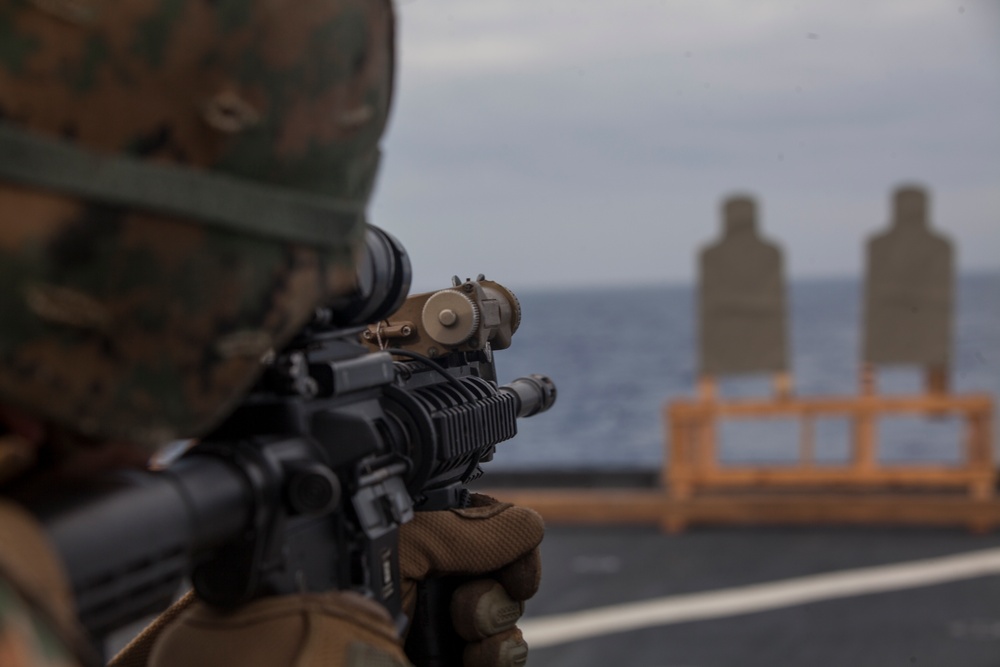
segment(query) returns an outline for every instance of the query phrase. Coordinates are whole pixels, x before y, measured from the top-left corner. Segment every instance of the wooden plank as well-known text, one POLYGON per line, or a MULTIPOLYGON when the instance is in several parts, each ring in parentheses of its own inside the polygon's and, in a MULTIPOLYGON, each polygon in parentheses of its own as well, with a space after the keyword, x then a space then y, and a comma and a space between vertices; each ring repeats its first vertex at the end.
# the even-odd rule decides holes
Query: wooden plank
POLYGON ((691 472, 689 463, 691 445, 689 436, 690 428, 687 420, 672 417, 669 410, 665 408, 664 415, 670 435, 669 441, 665 443, 666 450, 664 460, 669 461, 669 465, 661 471, 661 482, 665 488, 669 488, 671 496, 678 500, 686 499, 691 493, 691 486, 683 479, 691 472))
POLYGON ((992 451, 993 398, 989 394, 949 395, 943 392, 903 396, 875 395, 875 370, 867 363, 861 369, 860 396, 800 398, 778 392, 776 399, 719 401, 716 397, 716 388, 710 378, 703 378, 699 386, 700 400, 675 401, 664 409, 667 425, 670 468, 660 476, 669 486, 670 503, 660 512, 660 526, 676 532, 700 518, 691 508, 703 508, 712 490, 743 488, 765 493, 778 489, 809 489, 801 498, 802 507, 781 510, 788 501, 787 492, 778 498, 752 500, 757 505, 747 506, 745 500, 711 500, 721 523, 728 516, 750 511, 756 521, 783 521, 796 511, 820 521, 827 511, 846 520, 866 522, 865 516, 892 518, 894 512, 916 523, 933 523, 943 516, 946 523, 964 523, 977 530, 993 529, 993 519, 975 514, 966 516, 969 503, 993 502, 997 480, 992 451), (877 419, 882 415, 903 413, 936 417, 949 414, 962 415, 966 424, 964 448, 965 460, 960 465, 927 464, 885 465, 878 462, 877 419), (799 463, 791 465, 721 465, 718 459, 716 423, 721 419, 798 418, 801 423, 799 463), (814 461, 814 419, 824 416, 845 417, 853 421, 852 460, 849 466, 815 466, 814 461), (842 512, 817 499, 836 489, 892 490, 875 506, 871 500, 853 500, 842 512), (926 500, 927 490, 966 489, 961 501, 947 495, 939 498, 953 509, 941 510, 937 500, 926 500), (906 487, 925 490, 916 506, 899 493, 906 487), (912 509, 930 501, 924 511, 912 509))
POLYGON ((714 401, 717 396, 717 384, 713 375, 703 374, 698 378, 697 385, 697 391, 698 399, 702 401, 714 401))
POLYGON ((805 467, 810 468, 814 466, 815 462, 815 421, 812 413, 806 413, 802 419, 800 429, 800 439, 799 446, 800 464, 805 467))
POLYGON ((949 386, 949 369, 943 365, 932 365, 925 368, 925 391, 930 394, 947 394, 949 386))
POLYGON ((877 466, 877 425, 874 413, 867 411, 859 411, 855 416, 852 426, 853 430, 852 449, 852 462, 855 474, 860 475, 867 475, 873 472, 877 466))
POLYGON ((783 401, 792 400, 794 392, 794 382, 791 374, 786 371, 774 374, 772 378, 772 384, 775 400, 783 401))
POLYGON ((757 493, 705 494, 680 502, 670 500, 663 490, 525 489, 496 489, 485 492, 500 499, 535 509, 549 522, 575 524, 651 524, 665 527, 710 524, 775 524, 801 525, 823 524, 964 526, 977 531, 991 530, 1000 525, 1000 500, 974 500, 963 494, 913 493, 852 494, 848 493, 757 493))
POLYGON ((775 401, 754 399, 719 402, 703 402, 692 400, 678 400, 671 403, 671 415, 681 418, 727 417, 731 418, 776 416, 780 417, 807 414, 850 415, 864 412, 876 414, 889 413, 971 413, 990 412, 993 398, 988 394, 946 395, 921 395, 912 396, 800 397, 785 401, 775 401))
POLYGON ((916 484, 921 485, 964 486, 974 481, 993 479, 993 470, 974 469, 933 465, 922 466, 892 467, 862 470, 851 467, 803 467, 798 465, 783 467, 721 467, 711 471, 686 471, 673 477, 693 484, 707 486, 756 486, 833 485, 850 485, 867 486, 916 484))
MULTIPOLYGON (((989 426, 991 419, 991 415, 987 413, 970 416, 966 424, 966 436, 967 458, 970 465, 982 469, 995 470, 993 460, 992 437, 989 426)), ((987 479, 981 479, 970 481, 969 492, 973 498, 981 500, 990 499, 995 494, 996 480, 995 475, 987 479)))
POLYGON ((964 496, 924 494, 882 494, 868 497, 845 494, 801 494, 788 496, 732 497, 702 495, 672 510, 683 515, 685 524, 806 524, 907 525, 964 526, 977 531, 991 530, 1000 525, 1000 502, 976 501, 964 496))
MULTIPOLYGON (((685 444, 692 448, 686 454, 693 467, 699 470, 707 470, 715 467, 717 455, 716 448, 716 433, 714 420, 699 419, 688 422, 685 444)), ((718 387, 715 379, 712 375, 704 374, 698 378, 697 389, 698 397, 702 402, 714 403, 717 397, 718 387)), ((676 497, 683 497, 683 493, 678 493, 676 497)))
POLYGON ((695 448, 695 466, 699 473, 708 474, 712 472, 717 468, 716 427, 716 420, 705 420, 697 421, 694 440, 695 448))

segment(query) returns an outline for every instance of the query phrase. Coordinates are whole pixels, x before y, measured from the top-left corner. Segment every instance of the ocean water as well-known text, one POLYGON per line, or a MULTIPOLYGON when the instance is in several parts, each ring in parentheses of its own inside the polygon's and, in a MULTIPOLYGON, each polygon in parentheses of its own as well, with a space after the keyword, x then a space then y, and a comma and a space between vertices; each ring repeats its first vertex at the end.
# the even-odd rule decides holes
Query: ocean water
MULTIPOLYGON (((555 382, 559 391, 556 405, 549 412, 519 421, 519 435, 500 446, 490 469, 620 469, 660 467, 664 453, 663 405, 672 399, 693 396, 696 375, 694 286, 665 286, 519 293, 523 320, 510 348, 496 353, 500 382, 531 373, 547 373, 555 382)), ((790 285, 792 368, 798 395, 856 394, 861 340, 861 282, 853 279, 801 280, 790 285)), ((1000 398, 1000 273, 962 275, 958 280, 951 383, 954 392, 986 391, 1000 398)), ((892 417, 880 421, 881 458, 886 461, 954 461, 958 459, 963 425, 953 418, 892 417)), ((719 433, 723 461, 792 462, 798 451, 798 423, 789 420, 726 422, 719 433)), ((847 460, 849 425, 845 419, 823 419, 816 422, 817 460, 832 463, 847 460)), ((886 393, 908 393, 922 389, 923 372, 915 368, 879 369, 878 385, 886 393)), ((723 380, 720 390, 724 396, 767 396, 770 392, 769 377, 751 377, 723 380)))

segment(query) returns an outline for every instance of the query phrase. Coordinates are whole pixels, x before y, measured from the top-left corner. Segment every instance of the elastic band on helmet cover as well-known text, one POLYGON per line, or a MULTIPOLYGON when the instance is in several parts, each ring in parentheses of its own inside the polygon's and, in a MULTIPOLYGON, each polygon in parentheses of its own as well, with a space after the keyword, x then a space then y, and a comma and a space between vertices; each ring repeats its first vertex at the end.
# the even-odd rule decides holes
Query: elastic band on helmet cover
POLYGON ((365 204, 374 182, 378 164, 378 153, 362 167, 363 199, 343 200, 264 184, 218 173, 145 162, 127 157, 100 155, 63 142, 29 134, 0 121, 0 177, 19 183, 57 191, 112 205, 131 207, 198 220, 210 225, 325 248, 339 247, 357 238, 363 228, 365 204))

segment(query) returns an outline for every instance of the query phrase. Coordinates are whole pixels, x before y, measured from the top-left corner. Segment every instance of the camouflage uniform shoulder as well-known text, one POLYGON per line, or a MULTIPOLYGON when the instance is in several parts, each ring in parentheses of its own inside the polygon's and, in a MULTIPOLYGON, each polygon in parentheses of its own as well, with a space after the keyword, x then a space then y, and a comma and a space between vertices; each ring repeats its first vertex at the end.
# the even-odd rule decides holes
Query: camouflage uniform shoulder
POLYGON ((48 626, 41 615, 28 604, 8 582, 0 578, 0 664, 4 667, 78 667, 78 663, 53 629, 48 626))

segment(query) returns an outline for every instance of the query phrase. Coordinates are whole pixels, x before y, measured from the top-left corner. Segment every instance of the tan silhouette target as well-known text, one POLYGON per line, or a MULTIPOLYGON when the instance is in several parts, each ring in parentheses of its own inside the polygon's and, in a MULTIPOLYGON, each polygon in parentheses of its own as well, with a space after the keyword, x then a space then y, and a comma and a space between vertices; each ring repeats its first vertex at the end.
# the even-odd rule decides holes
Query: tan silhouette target
POLYGON ((909 186, 900 188, 894 194, 894 210, 890 229, 871 238, 868 244, 867 257, 864 318, 865 326, 863 361, 873 364, 914 364, 942 370, 947 368, 950 357, 954 279, 953 274, 953 249, 950 240, 931 230, 928 221, 928 196, 922 188, 909 186))
POLYGON ((702 249, 700 257, 699 323, 700 329, 700 374, 706 376, 763 372, 782 372, 787 370, 786 319, 786 301, 781 249, 776 245, 761 238, 757 231, 755 202, 752 198, 741 196, 727 199, 723 204, 724 227, 722 239, 702 249))

